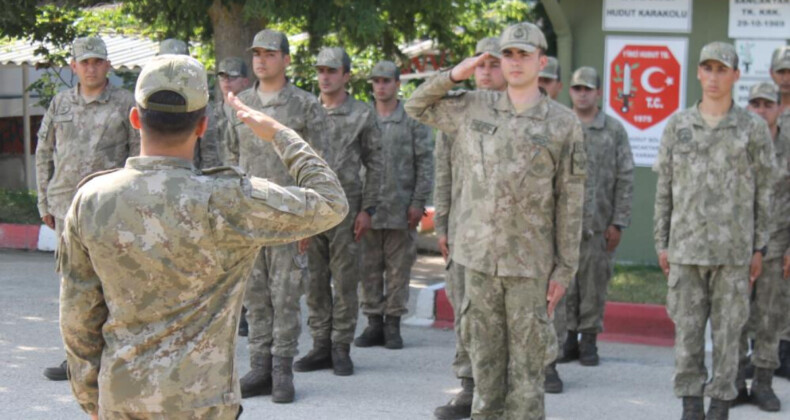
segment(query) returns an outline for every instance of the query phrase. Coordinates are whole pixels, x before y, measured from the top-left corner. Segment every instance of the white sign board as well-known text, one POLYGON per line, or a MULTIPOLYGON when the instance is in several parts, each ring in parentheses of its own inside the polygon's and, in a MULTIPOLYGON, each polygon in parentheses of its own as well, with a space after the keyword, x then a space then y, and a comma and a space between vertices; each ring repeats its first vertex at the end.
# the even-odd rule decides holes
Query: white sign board
POLYGON ((729 0, 729 28, 728 32, 729 38, 762 38, 785 39, 790 38, 790 0, 729 0))
POLYGON ((775 50, 785 44, 785 40, 771 40, 739 39, 734 42, 739 59, 739 67, 742 78, 770 80, 770 64, 772 55, 775 50))
POLYGON ((691 32, 692 0, 604 0, 603 9, 603 31, 667 32, 681 32, 686 33, 691 32))
POLYGON ((656 160, 662 133, 670 116, 685 106, 688 38, 671 37, 659 38, 606 36, 604 82, 604 111, 622 123, 627 131, 636 166, 651 167, 656 160))

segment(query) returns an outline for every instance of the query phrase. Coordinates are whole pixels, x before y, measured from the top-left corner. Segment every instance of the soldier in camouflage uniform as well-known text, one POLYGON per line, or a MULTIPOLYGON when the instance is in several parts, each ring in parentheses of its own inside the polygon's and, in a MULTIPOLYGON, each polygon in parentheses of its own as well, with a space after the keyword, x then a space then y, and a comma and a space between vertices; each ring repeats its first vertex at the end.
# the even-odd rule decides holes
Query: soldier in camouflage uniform
MULTIPOLYGON (((216 112, 212 104, 210 102, 207 109, 207 115, 209 115, 209 125, 203 136, 198 140, 194 155, 194 164, 196 168, 209 168, 218 166, 222 164, 220 157, 220 145, 219 128, 216 118, 211 118, 216 112)), ((184 41, 170 38, 160 42, 157 55, 171 54, 180 55, 189 55, 188 45, 184 41)))
POLYGON ((272 119, 235 102, 245 124, 260 137, 245 140, 271 144, 299 186, 283 187, 263 178, 248 178, 235 167, 218 167, 201 173, 191 164, 195 141, 207 126, 208 89, 204 67, 190 56, 164 55, 152 59, 140 73, 135 92, 136 105, 130 118, 133 125, 141 130, 145 156, 130 158, 123 169, 99 174, 83 181, 67 216, 58 264, 63 277, 61 288, 61 330, 67 350, 72 391, 85 412, 103 419, 235 419, 240 411, 239 378, 234 366, 235 336, 245 285, 260 247, 291 242, 330 228, 341 221, 348 208, 337 176, 296 133, 272 119))
POLYGON ((620 241, 621 231, 630 224, 633 183, 633 159, 627 133, 621 123, 604 113, 598 106, 601 97, 600 80, 596 70, 591 67, 581 67, 574 72, 571 79, 570 93, 574 112, 582 122, 590 172, 587 195, 593 197, 589 202, 585 202, 584 214, 592 216, 585 221, 580 251, 579 270, 567 293, 567 336, 563 349, 563 362, 578 359, 583 366, 596 366, 599 361, 597 350, 597 334, 603 331, 603 316, 608 286, 613 273, 614 253, 620 241), (581 332, 581 344, 577 339, 581 332))
POLYGON ((462 330, 471 360, 475 383, 472 419, 544 419, 544 368, 556 359, 557 343, 550 321, 550 316, 576 271, 578 259, 586 159, 580 122, 569 109, 551 100, 540 91, 537 82, 539 70, 545 65, 546 40, 539 28, 527 22, 507 27, 500 37, 501 65, 508 87, 506 92, 477 91, 448 96, 448 91, 457 83, 471 76, 475 66, 490 54, 473 57, 427 81, 416 90, 405 106, 409 114, 456 137, 461 168, 462 190, 455 217, 465 222, 456 225, 455 246, 450 250, 453 261, 465 266, 465 296, 462 308, 462 330))
MULTIPOLYGON (((225 132, 227 128, 227 124, 233 112, 232 108, 226 103, 228 94, 232 92, 236 96, 251 85, 247 64, 241 57, 226 57, 217 65, 217 79, 221 93, 221 97, 214 106, 214 116, 218 130, 220 158, 222 162, 226 161, 227 150, 223 141, 227 136, 225 132)), ((242 325, 247 324, 244 315, 242 317, 242 325)))
MULTIPOLYGON (((453 239, 458 221, 456 211, 462 189, 462 182, 460 178, 462 162, 458 161, 458 148, 454 148, 455 137, 438 130, 434 152, 435 170, 434 202, 435 212, 434 221, 437 234, 439 248, 447 264, 445 278, 446 292, 454 311, 454 328, 456 339, 456 350, 453 366, 454 373, 461 381, 462 389, 445 405, 438 407, 434 412, 436 419, 458 419, 470 417, 474 387, 471 363, 461 331, 461 309, 464 297, 464 267, 449 258, 450 250, 455 244, 453 239)), ((476 44, 475 57, 489 52, 490 57, 478 64, 475 68, 474 78, 476 87, 481 90, 503 91, 507 86, 501 70, 500 61, 499 41, 498 37, 483 38, 476 44)))
MULTIPOLYGON (((294 243, 262 248, 246 292, 244 305, 247 309, 251 371, 241 379, 242 398, 272 394, 272 401, 284 403, 294 401, 292 363, 296 353, 301 326, 299 301, 307 275, 307 255, 294 243)), ((288 40, 283 33, 266 29, 255 35, 251 49, 253 53, 253 71, 258 79, 253 87, 240 93, 238 98, 249 107, 263 112, 295 130, 327 161, 332 161, 326 152, 328 129, 325 112, 314 96, 290 84, 285 77, 285 69, 290 63, 288 40)), ((294 179, 271 145, 253 141, 255 134, 235 116, 231 115, 225 141, 229 153, 226 163, 240 166, 248 175, 264 177, 281 185, 293 185, 294 179)))
POLYGON ((778 353, 780 335, 788 319, 787 310, 790 306, 790 282, 785 280, 783 274, 783 257, 790 248, 790 133, 780 129, 777 124, 778 117, 780 113, 778 87, 771 82, 762 82, 752 86, 749 96, 749 110, 758 114, 767 122, 773 138, 776 166, 774 178, 772 209, 771 213, 773 220, 770 237, 761 275, 756 281, 751 295, 749 318, 741 336, 739 373, 736 385, 739 392, 734 404, 752 402, 765 411, 780 411, 781 403, 772 388, 772 377, 774 372, 780 365, 778 353), (746 387, 746 368, 750 361, 755 370, 750 394, 746 387), (753 346, 750 359, 747 355, 749 348, 749 339, 752 339, 753 346))
POLYGON ((349 214, 340 225, 311 239, 308 249, 310 280, 307 290, 308 323, 313 340, 313 348, 306 356, 295 363, 294 370, 303 372, 332 368, 336 375, 345 376, 353 374, 353 365, 349 353, 354 336, 359 308, 357 293, 360 268, 360 240, 371 227, 371 214, 375 212, 379 197, 382 171, 384 165, 380 141, 381 136, 374 108, 351 97, 345 89, 351 75, 351 59, 342 48, 323 48, 317 56, 316 67, 321 94, 319 100, 326 110, 331 127, 330 144, 332 160, 328 163, 338 174, 349 202, 349 214), (360 176, 360 168, 366 168, 364 183, 360 176))
MULTIPOLYGON (((781 113, 778 119, 778 126, 783 127, 785 131, 790 131, 790 46, 783 46, 776 49, 772 55, 771 68, 771 76, 778 87, 780 92, 780 104, 781 113)), ((786 325, 783 329, 779 346, 780 367, 776 370, 775 374, 790 379, 790 316, 788 316, 786 325)))
MULTIPOLYGON (((36 155, 36 172, 38 199, 38 209, 43 222, 56 231, 56 238, 60 237, 63 231, 63 221, 80 180, 91 173, 123 166, 127 157, 138 155, 140 151, 139 137, 128 121, 129 112, 135 103, 130 92, 111 85, 106 77, 111 67, 105 43, 98 37, 77 38, 72 45, 71 69, 78 77, 79 83, 71 89, 58 93, 52 100, 40 126, 36 155)), ((59 366, 45 369, 44 375, 51 380, 66 380, 66 361, 59 366)))
MULTIPOLYGON (((551 99, 556 100, 563 87, 560 75, 560 65, 557 58, 548 56, 547 59, 547 65, 539 72, 539 84, 541 88, 545 90, 547 94, 551 99)), ((559 306, 557 310, 561 310, 559 306)), ((555 320, 557 315, 555 314, 555 320)))
POLYGON ((394 62, 382 61, 374 66, 369 77, 373 90, 376 111, 381 133, 381 143, 384 166, 382 173, 380 201, 372 218, 372 228, 362 237, 363 269, 361 306, 363 314, 368 317, 368 325, 362 334, 354 340, 357 347, 382 345, 390 349, 401 349, 403 345, 400 329, 401 316, 407 312, 406 306, 409 296, 409 285, 411 268, 416 260, 416 227, 421 219, 432 188, 433 159, 432 131, 406 114, 397 96, 400 85, 400 72, 394 62))
POLYGON ((658 175, 655 203, 654 236, 660 265, 668 279, 667 311, 676 325, 674 393, 683 399, 683 419, 727 419, 730 402, 737 394, 735 383, 738 366, 738 350, 741 331, 748 317, 748 284, 759 276, 769 236, 772 187, 773 150, 767 125, 761 118, 733 104, 731 90, 739 75, 737 54, 731 44, 715 42, 702 47, 697 74, 704 92, 702 100, 687 110, 674 114, 666 124, 654 170, 658 175), (705 366, 705 328, 709 318, 712 326, 713 354, 713 374, 709 380, 705 366), (705 415, 703 395, 712 398, 709 410, 705 415))

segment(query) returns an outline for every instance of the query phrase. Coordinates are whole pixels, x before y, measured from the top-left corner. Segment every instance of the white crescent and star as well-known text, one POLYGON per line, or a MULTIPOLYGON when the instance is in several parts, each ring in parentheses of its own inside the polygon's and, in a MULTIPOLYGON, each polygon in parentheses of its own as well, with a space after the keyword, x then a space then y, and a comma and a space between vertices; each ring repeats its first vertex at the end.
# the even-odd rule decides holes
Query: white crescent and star
POLYGON ((645 91, 652 94, 656 94, 662 92, 667 86, 671 86, 674 82, 674 79, 671 77, 665 77, 665 83, 662 87, 657 87, 650 84, 650 77, 655 73, 660 73, 666 76, 666 72, 660 67, 653 66, 645 70, 641 75, 640 81, 641 86, 645 89, 645 91))

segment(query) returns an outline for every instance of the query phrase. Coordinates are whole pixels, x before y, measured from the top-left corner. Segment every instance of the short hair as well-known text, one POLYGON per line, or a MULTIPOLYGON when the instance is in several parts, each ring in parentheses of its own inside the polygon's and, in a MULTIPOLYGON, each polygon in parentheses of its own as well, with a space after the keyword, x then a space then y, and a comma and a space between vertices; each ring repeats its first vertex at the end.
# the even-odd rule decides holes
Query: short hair
MULTIPOLYGON (((195 129, 201 117, 205 116, 206 107, 190 112, 165 112, 146 109, 139 104, 136 105, 139 111, 141 126, 147 131, 151 131, 162 136, 166 136, 178 137, 187 134, 195 129)), ((154 103, 166 105, 186 105, 186 100, 182 95, 176 92, 167 90, 163 90, 150 95, 149 100, 154 103)), ((180 137, 177 142, 174 138, 174 143, 180 142, 180 137)))

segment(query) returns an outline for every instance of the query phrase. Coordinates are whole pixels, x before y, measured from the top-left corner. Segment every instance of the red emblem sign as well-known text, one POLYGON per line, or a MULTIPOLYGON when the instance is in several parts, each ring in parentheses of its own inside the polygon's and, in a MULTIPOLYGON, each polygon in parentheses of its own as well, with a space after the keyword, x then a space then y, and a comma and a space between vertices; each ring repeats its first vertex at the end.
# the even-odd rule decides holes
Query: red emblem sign
POLYGON ((680 65, 667 46, 653 45, 626 45, 610 64, 609 72, 611 79, 609 96, 610 106, 624 119, 637 128, 644 130, 664 120, 679 108, 680 88, 680 65))

